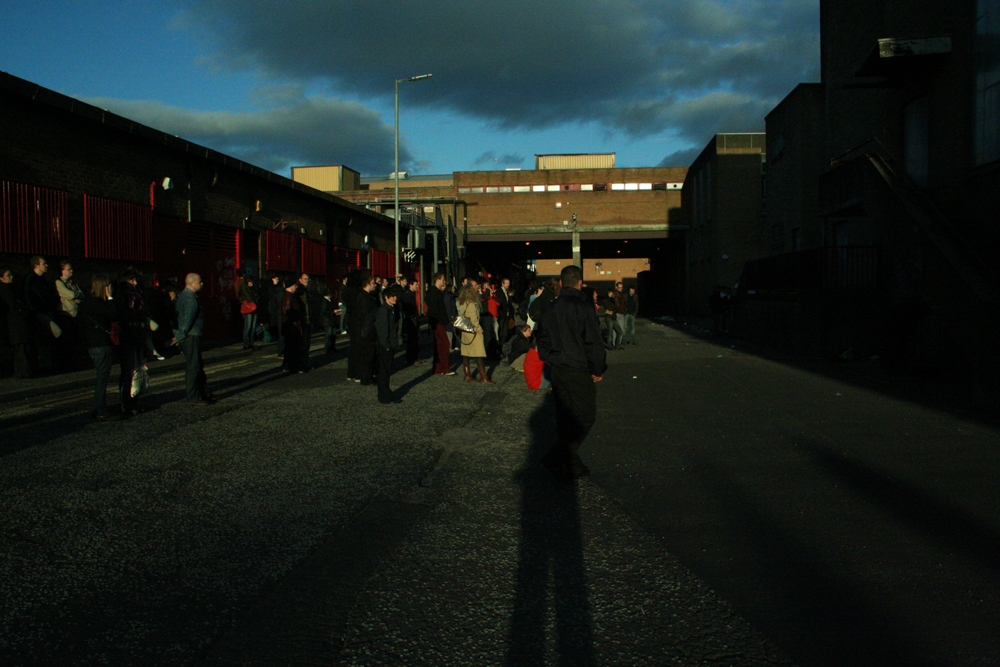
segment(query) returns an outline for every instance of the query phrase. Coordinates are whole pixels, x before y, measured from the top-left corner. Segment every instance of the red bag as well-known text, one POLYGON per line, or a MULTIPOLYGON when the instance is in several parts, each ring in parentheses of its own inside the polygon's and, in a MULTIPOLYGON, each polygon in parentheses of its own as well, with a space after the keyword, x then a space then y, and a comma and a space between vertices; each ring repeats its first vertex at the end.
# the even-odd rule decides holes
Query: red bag
POLYGON ((254 302, 250 301, 244 301, 241 306, 240 310, 241 314, 251 314, 257 310, 257 306, 254 302))

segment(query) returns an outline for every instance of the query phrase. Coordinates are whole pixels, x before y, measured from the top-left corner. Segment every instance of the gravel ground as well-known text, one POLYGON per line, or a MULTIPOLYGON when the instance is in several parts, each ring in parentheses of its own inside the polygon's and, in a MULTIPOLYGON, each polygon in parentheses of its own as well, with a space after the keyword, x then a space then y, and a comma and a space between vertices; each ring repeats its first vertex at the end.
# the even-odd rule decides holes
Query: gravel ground
POLYGON ((124 422, 96 425, 79 413, 51 415, 4 431, 9 447, 0 475, 0 665, 330 665, 524 665, 557 663, 580 665, 763 665, 789 662, 593 484, 558 485, 532 463, 551 436, 551 407, 546 395, 527 391, 519 374, 498 367, 496 388, 429 375, 429 364, 403 369, 393 377, 403 405, 378 406, 374 388, 346 383, 343 359, 302 376, 266 377, 227 391, 216 406, 196 410, 176 401, 124 422))

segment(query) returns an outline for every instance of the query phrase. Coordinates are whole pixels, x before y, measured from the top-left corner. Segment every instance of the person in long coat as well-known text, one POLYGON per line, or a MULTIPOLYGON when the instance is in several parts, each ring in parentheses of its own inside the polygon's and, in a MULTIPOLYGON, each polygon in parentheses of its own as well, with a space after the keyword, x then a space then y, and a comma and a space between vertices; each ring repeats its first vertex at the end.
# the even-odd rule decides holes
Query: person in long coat
POLYGON ((355 299, 347 305, 351 314, 348 320, 348 329, 350 337, 350 345, 348 363, 348 379, 367 385, 374 383, 373 366, 375 362, 377 346, 371 338, 365 336, 363 331, 365 322, 370 312, 379 307, 380 303, 376 294, 375 277, 361 278, 361 288, 355 294, 355 299))
POLYGON ((471 365, 474 361, 478 365, 479 382, 490 384, 496 384, 486 374, 485 363, 486 351, 483 328, 480 322, 479 294, 474 284, 468 284, 462 288, 459 296, 458 309, 459 314, 469 319, 475 326, 475 332, 461 332, 461 351, 466 382, 472 382, 476 381, 471 371, 471 365))

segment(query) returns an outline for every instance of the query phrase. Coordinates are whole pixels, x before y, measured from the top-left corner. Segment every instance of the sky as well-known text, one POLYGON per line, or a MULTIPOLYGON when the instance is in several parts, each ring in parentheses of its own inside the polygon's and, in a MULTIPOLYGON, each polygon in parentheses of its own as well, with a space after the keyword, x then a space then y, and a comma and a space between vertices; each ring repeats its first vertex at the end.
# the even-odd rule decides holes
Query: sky
POLYGON ((394 166, 394 80, 430 73, 433 78, 399 83, 400 170, 416 174, 446 174, 456 171, 534 168, 534 154, 615 152, 617 167, 688 166, 715 133, 764 131, 764 116, 799 83, 819 81, 819 0, 478 0, 173 0, 6 0, 0 4, 0 70, 289 177, 291 166, 341 164, 368 176, 389 176, 394 166))

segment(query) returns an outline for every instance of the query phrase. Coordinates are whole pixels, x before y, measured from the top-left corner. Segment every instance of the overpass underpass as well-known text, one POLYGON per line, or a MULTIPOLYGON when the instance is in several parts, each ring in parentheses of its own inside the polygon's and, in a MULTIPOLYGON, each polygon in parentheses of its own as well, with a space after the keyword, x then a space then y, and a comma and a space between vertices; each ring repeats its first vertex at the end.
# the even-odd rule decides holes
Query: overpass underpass
MULTIPOLYGON (((648 238, 651 233, 621 232, 581 233, 579 254, 588 284, 601 288, 615 283, 615 277, 595 276, 596 263, 607 265, 609 260, 634 258, 649 260, 649 270, 638 276, 639 292, 656 292, 657 310, 664 312, 678 308, 682 301, 684 274, 685 243, 683 234, 675 232, 669 238, 661 231, 659 238, 648 238)), ((558 274, 558 266, 543 260, 559 260, 563 266, 573 261, 573 248, 572 233, 557 233, 515 234, 469 234, 465 262, 468 273, 510 277, 514 283, 515 292, 519 295, 536 275, 536 262, 542 261, 538 275, 558 274)))

